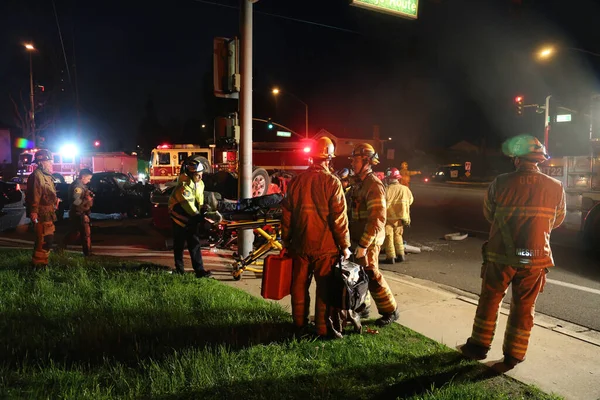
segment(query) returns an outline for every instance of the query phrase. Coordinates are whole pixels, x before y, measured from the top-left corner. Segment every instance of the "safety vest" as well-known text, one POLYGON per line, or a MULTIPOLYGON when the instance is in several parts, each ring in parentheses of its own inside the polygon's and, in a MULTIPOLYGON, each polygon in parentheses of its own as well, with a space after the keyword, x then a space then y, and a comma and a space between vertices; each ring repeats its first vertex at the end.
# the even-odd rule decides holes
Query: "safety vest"
POLYGON ((484 200, 484 215, 491 224, 488 244, 484 254, 486 261, 518 267, 537 268, 546 268, 554 266, 550 245, 550 233, 564 221, 566 210, 564 189, 561 182, 542 173, 534 163, 522 163, 515 172, 501 175, 496 178, 490 186, 484 200))
POLYGON ((386 206, 385 193, 384 187, 381 181, 371 172, 366 175, 364 179, 353 186, 350 197, 351 199, 351 210, 350 233, 352 241, 358 242, 361 247, 368 247, 373 244, 382 245, 385 239, 386 206))
POLYGON ((408 187, 399 183, 397 180, 392 180, 386 189, 386 197, 387 211, 386 218, 388 222, 401 220, 410 223, 410 205, 412 205, 414 199, 412 193, 408 187))
POLYGON ((28 214, 37 213, 39 222, 51 222, 56 221, 56 214, 57 196, 53 178, 50 172, 39 167, 31 173, 27 181, 26 202, 28 214))
POLYGON ((180 174, 177 185, 170 196, 168 204, 169 214, 172 220, 180 226, 185 227, 193 216, 199 215, 199 208, 204 204, 204 184, 201 179, 198 183, 193 182, 193 180, 185 174, 180 174))
POLYGON ((295 177, 289 184, 286 196, 282 203, 282 241, 289 244, 291 250, 298 254, 312 255, 325 254, 335 254, 346 248, 350 248, 350 240, 348 228, 348 222, 347 207, 342 186, 338 178, 320 165, 313 165, 306 171, 295 177))

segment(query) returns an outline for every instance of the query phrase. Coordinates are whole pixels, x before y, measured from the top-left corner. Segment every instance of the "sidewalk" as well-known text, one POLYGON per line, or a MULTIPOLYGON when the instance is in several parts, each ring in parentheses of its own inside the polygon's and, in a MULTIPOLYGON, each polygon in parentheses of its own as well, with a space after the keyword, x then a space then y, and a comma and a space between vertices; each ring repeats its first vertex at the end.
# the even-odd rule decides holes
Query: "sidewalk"
MULTIPOLYGON (((526 360, 506 374, 525 383, 535 385, 545 392, 557 394, 569 399, 600 399, 600 332, 577 333, 579 327, 538 313, 526 360)), ((470 335, 477 302, 472 295, 450 288, 444 288, 434 283, 391 272, 383 271, 399 305, 401 313, 398 323, 452 348, 462 345, 470 335)), ((230 268, 231 252, 221 250, 217 253, 202 251, 206 268, 213 271, 215 278, 226 284, 246 291, 255 296, 260 297, 261 278, 250 272, 245 272, 240 281, 233 281, 230 268)), ((122 246, 95 246, 95 253, 123 257, 172 266, 172 253, 134 249, 127 250, 122 246)), ((502 343, 508 310, 502 309, 494 342, 488 359, 483 361, 488 366, 502 359, 502 343)), ((21 246, 26 244, 0 240, 0 247, 21 246)), ((290 311, 290 297, 278 301, 286 310, 290 311)), ((310 295, 314 299, 314 283, 310 295)), ((186 254, 186 264, 190 259, 186 254)))

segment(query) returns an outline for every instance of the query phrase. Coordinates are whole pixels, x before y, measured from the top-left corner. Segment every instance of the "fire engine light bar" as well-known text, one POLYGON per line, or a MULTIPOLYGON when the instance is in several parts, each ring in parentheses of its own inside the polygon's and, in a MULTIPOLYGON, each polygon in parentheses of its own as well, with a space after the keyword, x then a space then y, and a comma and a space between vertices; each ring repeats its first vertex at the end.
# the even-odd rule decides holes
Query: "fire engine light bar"
POLYGON ((303 151, 306 153, 309 153, 311 150, 311 148, 309 147, 304 147, 303 151))

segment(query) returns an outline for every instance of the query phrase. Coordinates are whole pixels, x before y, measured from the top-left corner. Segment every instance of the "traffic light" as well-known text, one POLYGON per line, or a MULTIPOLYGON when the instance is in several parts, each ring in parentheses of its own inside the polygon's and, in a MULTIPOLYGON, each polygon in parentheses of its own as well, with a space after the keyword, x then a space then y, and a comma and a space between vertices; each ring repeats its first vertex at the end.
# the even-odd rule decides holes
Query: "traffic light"
POLYGON ((518 116, 522 116, 523 114, 523 100, 524 100, 523 96, 520 95, 515 97, 515 106, 516 112, 518 116))
POLYGON ((274 125, 271 120, 269 117, 267 127, 270 130, 272 130, 274 126, 274 125))
POLYGON ((93 142, 94 146, 94 147, 98 148, 99 146, 100 148, 101 142, 98 140, 97 140, 93 142))

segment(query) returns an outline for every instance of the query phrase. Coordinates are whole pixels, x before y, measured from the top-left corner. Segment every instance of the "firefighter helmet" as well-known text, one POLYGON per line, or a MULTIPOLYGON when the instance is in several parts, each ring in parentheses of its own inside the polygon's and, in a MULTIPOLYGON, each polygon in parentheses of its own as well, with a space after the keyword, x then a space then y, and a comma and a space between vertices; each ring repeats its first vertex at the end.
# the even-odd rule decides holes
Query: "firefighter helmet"
POLYGON ((314 153, 313 158, 317 159, 321 159, 330 160, 335 157, 334 149, 334 145, 331 139, 325 136, 323 136, 316 140, 314 153))
POLYGON ((380 180, 383 181, 385 177, 385 174, 382 172, 374 172, 375 176, 380 180))
POLYGON ((401 169, 408 169, 408 163, 405 161, 401 163, 401 169))
POLYGON ((34 156, 34 161, 36 162, 51 161, 52 159, 52 155, 50 151, 45 149, 40 149, 42 150, 37 151, 34 156))
POLYGON ((369 162, 373 165, 378 165, 380 161, 379 162, 379 157, 377 153, 371 144, 367 143, 360 143, 355 146, 352 152, 351 158, 354 157, 361 156, 369 159, 369 162))
POLYGON ((547 153, 545 147, 536 137, 529 135, 521 135, 507 140, 503 145, 503 150, 509 157, 518 157, 529 161, 541 163, 549 159, 550 158, 547 153))
POLYGON ((390 168, 390 174, 388 175, 389 179, 396 180, 400 179, 401 178, 401 174, 399 170, 396 168, 390 168))
POLYGON ((191 159, 187 161, 186 160, 185 166, 184 164, 186 174, 188 174, 188 175, 197 173, 201 172, 205 169, 204 168, 203 164, 199 161, 195 159, 191 159))

